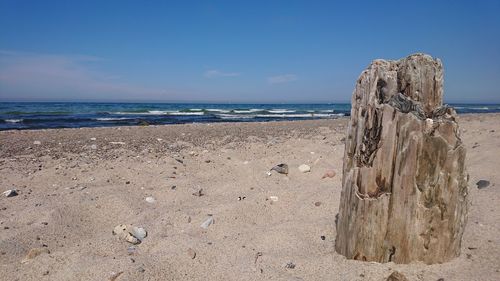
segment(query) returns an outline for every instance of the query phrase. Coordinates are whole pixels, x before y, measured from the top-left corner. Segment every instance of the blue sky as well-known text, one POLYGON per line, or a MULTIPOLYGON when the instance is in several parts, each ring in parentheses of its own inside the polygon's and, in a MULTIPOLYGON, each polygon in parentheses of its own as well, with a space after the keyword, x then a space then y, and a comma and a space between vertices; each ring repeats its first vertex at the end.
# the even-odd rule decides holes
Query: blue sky
POLYGON ((250 102, 348 102, 356 80, 362 70, 375 58, 397 59, 416 52, 425 52, 442 59, 445 67, 445 99, 449 102, 500 102, 500 27, 500 1, 123 1, 46 1, 0 0, 0 100, 75 101, 139 101, 250 102))

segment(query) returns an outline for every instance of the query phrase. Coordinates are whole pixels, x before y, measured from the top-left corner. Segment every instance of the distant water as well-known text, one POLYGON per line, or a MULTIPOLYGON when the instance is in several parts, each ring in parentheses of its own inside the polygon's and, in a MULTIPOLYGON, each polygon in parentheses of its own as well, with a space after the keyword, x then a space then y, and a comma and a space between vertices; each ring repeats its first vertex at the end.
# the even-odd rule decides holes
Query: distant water
MULTIPOLYGON (((5 102, 0 104, 0 130, 19 129, 66 128, 118 126, 128 125, 157 124, 171 124, 225 122, 261 122, 285 120, 330 119, 350 115, 350 104, 199 104, 177 103, 23 103, 5 102)), ((500 112, 500 104, 452 104, 459 113, 475 113, 500 112)))

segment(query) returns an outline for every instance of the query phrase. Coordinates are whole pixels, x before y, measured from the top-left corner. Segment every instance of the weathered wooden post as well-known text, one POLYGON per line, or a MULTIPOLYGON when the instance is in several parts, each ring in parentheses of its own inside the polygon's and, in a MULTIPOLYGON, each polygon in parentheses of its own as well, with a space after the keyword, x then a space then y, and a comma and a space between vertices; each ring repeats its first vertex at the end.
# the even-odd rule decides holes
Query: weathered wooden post
POLYGON ((466 222, 468 203, 468 175, 464 167, 466 151, 461 141, 455 110, 442 104, 443 94, 443 73, 441 61, 424 54, 415 54, 398 61, 375 60, 359 77, 352 98, 351 117, 348 128, 345 147, 341 199, 337 224, 336 251, 350 259, 381 262, 408 263, 414 261, 421 261, 428 264, 445 262, 459 255, 462 236, 466 222))

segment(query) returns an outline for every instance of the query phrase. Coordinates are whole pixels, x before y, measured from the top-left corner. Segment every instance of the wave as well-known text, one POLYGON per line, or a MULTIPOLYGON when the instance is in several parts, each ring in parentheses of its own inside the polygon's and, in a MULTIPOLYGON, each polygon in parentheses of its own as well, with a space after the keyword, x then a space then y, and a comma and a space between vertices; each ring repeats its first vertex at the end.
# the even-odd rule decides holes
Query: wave
POLYGON ((235 113, 253 113, 262 111, 266 111, 263 109, 233 109, 235 110, 231 110, 230 112, 235 113))
POLYGON ((266 110, 270 113, 292 113, 296 112, 295 110, 281 109, 273 109, 271 110, 266 110))
POLYGON ((165 115, 188 115, 186 116, 192 115, 190 116, 197 115, 202 115, 206 114, 203 111, 199 112, 170 112, 165 115))
POLYGON ((210 108, 205 110, 208 112, 216 112, 225 113, 229 113, 232 111, 230 110, 218 109, 214 109, 210 108))
POLYGON ((308 113, 306 114, 256 114, 248 115, 226 114, 218 114, 217 116, 222 119, 242 119, 263 118, 317 118, 326 118, 341 117, 346 115, 342 113, 334 114, 318 114, 308 113))
POLYGON ((251 119, 255 118, 255 115, 243 115, 225 114, 217 114, 216 116, 222 119, 251 119))
POLYGON ((8 123, 18 123, 23 122, 23 119, 5 119, 4 121, 8 123))
POLYGON ((128 120, 133 120, 133 118, 129 118, 123 117, 119 118, 115 118, 109 117, 111 118, 95 118, 95 120, 100 121, 113 121, 128 120))
POLYGON ((204 109, 194 108, 192 109, 184 109, 178 111, 180 112, 198 112, 206 110, 204 109))

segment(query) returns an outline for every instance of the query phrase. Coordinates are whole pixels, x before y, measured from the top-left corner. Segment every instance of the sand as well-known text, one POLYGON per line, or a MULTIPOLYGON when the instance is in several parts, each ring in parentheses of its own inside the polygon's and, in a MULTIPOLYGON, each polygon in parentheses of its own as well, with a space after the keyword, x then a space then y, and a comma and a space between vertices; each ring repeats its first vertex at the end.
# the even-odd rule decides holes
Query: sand
POLYGON ((385 280, 395 269, 411 280, 500 280, 500 195, 498 170, 500 166, 500 114, 460 115, 460 121, 466 146, 471 206, 460 257, 444 264, 428 265, 417 263, 407 265, 370 263, 348 260, 334 251, 335 220, 340 198, 344 134, 347 119, 286 122, 199 124, 139 127, 70 129, 0 132, 0 191, 16 188, 20 195, 13 197, 0 196, 0 280, 385 280), (111 233, 118 224, 127 224, 144 228, 149 233, 142 243, 134 246, 111 233), (267 174, 270 168, 279 163, 289 164, 289 175, 267 174), (492 182, 487 188, 478 189, 475 184, 480 178, 492 182), (215 222, 206 229, 199 227, 212 214, 215 222), (302 163, 312 167, 309 173, 302 173, 297 169, 302 163), (332 178, 321 178, 330 169, 338 174, 332 178), (201 189, 203 196, 192 195, 201 189))

